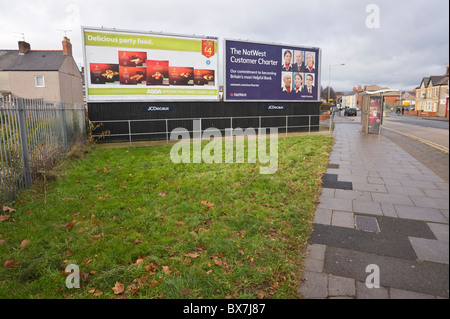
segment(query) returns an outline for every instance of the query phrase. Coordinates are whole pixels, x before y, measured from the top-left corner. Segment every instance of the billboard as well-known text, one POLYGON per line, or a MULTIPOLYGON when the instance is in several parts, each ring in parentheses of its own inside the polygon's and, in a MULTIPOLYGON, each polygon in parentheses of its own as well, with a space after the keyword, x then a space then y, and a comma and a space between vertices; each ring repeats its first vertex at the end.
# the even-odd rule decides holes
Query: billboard
POLYGON ((320 70, 321 50, 317 48, 295 46, 231 40, 225 40, 225 55, 224 71, 225 75, 224 96, 226 101, 320 101, 320 70))
POLYGON ((82 32, 85 72, 86 98, 87 102, 142 101, 217 101, 219 98, 217 38, 159 34, 111 29, 82 27, 82 32))

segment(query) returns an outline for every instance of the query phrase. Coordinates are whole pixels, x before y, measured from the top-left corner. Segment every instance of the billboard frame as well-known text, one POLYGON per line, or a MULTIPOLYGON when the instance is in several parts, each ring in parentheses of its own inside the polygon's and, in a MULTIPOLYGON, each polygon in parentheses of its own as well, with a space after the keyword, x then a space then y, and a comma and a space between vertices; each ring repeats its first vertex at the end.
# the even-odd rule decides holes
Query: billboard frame
POLYGON ((85 69, 84 76, 86 103, 122 103, 145 102, 153 103, 158 102, 170 103, 183 102, 219 102, 220 100, 219 65, 219 59, 220 42, 219 38, 215 36, 195 35, 196 34, 191 35, 171 33, 136 30, 97 27, 85 26, 81 25, 81 36, 83 55, 83 65, 85 69), (120 100, 109 98, 102 100, 90 100, 88 76, 89 68, 87 64, 85 37, 85 30, 96 32, 106 32, 127 34, 131 34, 135 35, 139 34, 149 36, 183 38, 189 39, 210 40, 215 41, 217 45, 217 62, 215 65, 215 69, 217 73, 216 78, 216 84, 214 88, 218 93, 210 98, 200 99, 182 99, 184 98, 176 99, 155 99, 149 98, 138 100, 140 99, 126 99, 120 100))
POLYGON ((321 87, 320 83, 321 79, 322 52, 322 49, 317 47, 301 46, 283 43, 279 43, 259 42, 255 41, 234 39, 228 38, 224 38, 223 41, 223 102, 237 102, 241 103, 262 102, 301 102, 299 103, 308 102, 321 102, 320 97, 321 93, 321 87), (233 41, 238 42, 258 44, 275 46, 279 46, 296 47, 306 49, 318 50, 319 56, 319 69, 317 73, 317 81, 318 85, 317 96, 317 100, 231 100, 227 99, 227 94, 226 90, 227 86, 226 61, 227 63, 226 54, 226 41, 233 41))

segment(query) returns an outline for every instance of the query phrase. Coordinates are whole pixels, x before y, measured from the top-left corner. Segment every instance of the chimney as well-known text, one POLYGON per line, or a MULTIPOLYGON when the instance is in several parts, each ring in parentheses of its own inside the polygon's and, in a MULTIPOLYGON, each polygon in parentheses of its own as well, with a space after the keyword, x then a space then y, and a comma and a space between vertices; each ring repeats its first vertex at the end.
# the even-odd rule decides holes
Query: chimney
POLYGON ((24 55, 27 51, 31 50, 30 44, 24 41, 19 41, 18 44, 19 49, 19 53, 20 55, 24 55))
POLYGON ((449 75, 449 65, 447 65, 446 74, 444 75, 449 75))
POLYGON ((357 88, 355 87, 353 87, 353 91, 356 91, 357 88))
POLYGON ((358 85, 358 90, 362 90, 362 89, 361 85, 358 85))
POLYGON ((64 55, 68 55, 72 56, 72 45, 69 38, 65 37, 64 38, 62 42, 63 49, 63 53, 64 55))

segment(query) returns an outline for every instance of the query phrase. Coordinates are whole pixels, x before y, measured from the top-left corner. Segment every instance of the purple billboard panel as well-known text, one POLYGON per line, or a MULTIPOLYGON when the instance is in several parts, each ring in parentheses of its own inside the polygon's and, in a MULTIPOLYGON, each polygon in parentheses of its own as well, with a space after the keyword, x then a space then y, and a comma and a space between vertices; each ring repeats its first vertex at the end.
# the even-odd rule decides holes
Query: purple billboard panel
POLYGON ((319 48, 295 47, 287 45, 277 45, 229 40, 225 40, 225 89, 224 96, 226 101, 320 101, 320 56, 321 52, 319 48))

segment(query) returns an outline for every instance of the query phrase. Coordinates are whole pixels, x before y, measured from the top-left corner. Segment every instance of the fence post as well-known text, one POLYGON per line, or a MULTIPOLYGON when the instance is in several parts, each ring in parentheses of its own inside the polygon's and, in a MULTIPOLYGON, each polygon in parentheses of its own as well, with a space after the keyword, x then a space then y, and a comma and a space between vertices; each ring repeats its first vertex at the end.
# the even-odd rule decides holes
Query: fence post
POLYGON ((168 119, 165 119, 166 129, 166 145, 168 145, 169 136, 168 135, 168 119))
POLYGON ((311 133, 311 115, 308 116, 309 118, 308 133, 309 136, 311 133))
POLYGON ((65 106, 64 102, 60 102, 59 105, 61 113, 62 140, 62 144, 65 151, 66 150, 68 145, 67 131, 66 116, 65 110, 65 106))
POLYGON ((128 121, 129 137, 130 148, 132 146, 132 142, 131 127, 131 123, 129 119, 128 121))
POLYGON ((81 123, 82 121, 81 127, 83 142, 86 142, 87 140, 86 122, 86 110, 84 104, 80 104, 82 105, 80 106, 82 111, 82 118, 81 123))
POLYGON ((19 98, 17 101, 19 121, 19 126, 22 150, 24 169, 25 184, 26 188, 32 188, 32 181, 30 163, 30 159, 28 151, 28 145, 26 128, 25 119, 25 110, 23 100, 23 98, 19 98))
POLYGON ((285 136, 289 135, 288 134, 288 116, 286 116, 286 131, 285 136))

